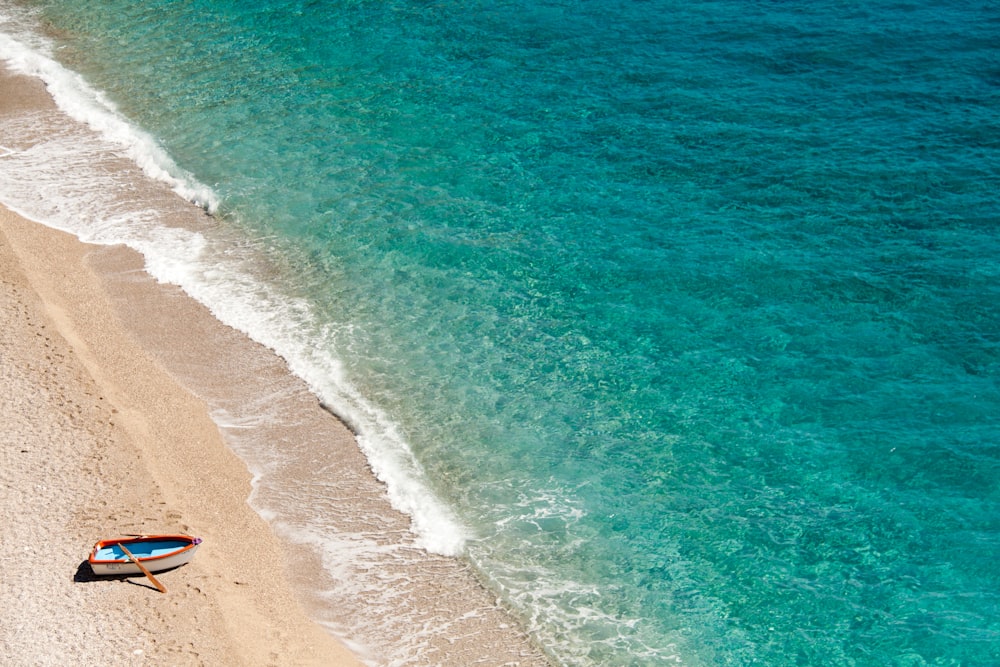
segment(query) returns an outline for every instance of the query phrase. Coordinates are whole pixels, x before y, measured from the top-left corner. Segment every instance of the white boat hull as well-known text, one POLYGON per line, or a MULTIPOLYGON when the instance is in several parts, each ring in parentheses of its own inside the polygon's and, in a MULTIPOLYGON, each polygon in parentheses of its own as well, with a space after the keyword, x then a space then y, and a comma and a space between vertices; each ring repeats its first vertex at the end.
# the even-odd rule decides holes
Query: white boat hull
POLYGON ((175 568, 188 563, 196 552, 201 540, 187 536, 149 536, 138 538, 100 541, 94 548, 89 559, 90 565, 95 575, 137 575, 142 573, 139 567, 125 555, 121 548, 122 543, 126 546, 146 569, 153 573, 175 568))

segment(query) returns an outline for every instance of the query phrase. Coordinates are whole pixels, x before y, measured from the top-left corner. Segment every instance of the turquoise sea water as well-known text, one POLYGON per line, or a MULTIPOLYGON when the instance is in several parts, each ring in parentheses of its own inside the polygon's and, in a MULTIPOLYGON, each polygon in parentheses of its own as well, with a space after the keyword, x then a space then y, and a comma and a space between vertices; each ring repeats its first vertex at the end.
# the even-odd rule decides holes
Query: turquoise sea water
MULTIPOLYGON (((349 417, 358 399, 377 417, 360 425, 367 454, 376 460, 403 446, 419 463, 420 477, 387 467, 390 483, 440 501, 446 518, 409 506, 429 548, 466 557, 563 665, 1000 665, 1000 129, 1000 7, 984 2, 650 2, 150 2, 33 0, 1 9, 48 30, 55 58, 112 101, 122 116, 155 139, 192 196, 274 261, 294 309, 263 303, 254 326, 288 330, 336 363, 339 382, 322 398, 349 417)), ((297 369, 322 393, 324 369, 302 355, 297 369)))

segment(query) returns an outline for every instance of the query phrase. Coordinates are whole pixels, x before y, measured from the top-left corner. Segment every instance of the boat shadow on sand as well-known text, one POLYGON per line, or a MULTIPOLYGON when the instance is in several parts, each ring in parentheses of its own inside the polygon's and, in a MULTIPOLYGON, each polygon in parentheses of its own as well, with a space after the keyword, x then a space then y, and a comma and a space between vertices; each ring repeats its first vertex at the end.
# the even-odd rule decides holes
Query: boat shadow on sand
MULTIPOLYGON (((86 583, 116 581, 122 581, 129 584, 153 590, 157 590, 142 573, 103 575, 95 575, 88 560, 83 560, 79 565, 73 577, 74 583, 86 583)), ((180 566, 160 571, 155 574, 158 576, 164 573, 168 573, 178 569, 184 566, 180 566)))

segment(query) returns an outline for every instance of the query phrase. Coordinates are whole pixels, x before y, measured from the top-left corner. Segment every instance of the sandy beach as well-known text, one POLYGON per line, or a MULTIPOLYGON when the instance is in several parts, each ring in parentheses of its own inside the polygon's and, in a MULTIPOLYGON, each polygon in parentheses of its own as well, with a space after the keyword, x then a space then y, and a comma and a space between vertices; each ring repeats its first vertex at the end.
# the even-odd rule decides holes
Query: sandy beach
POLYGON ((278 543, 267 526, 246 503, 251 479, 244 465, 226 448, 204 405, 176 384, 125 332, 97 277, 87 267, 88 255, 125 250, 95 248, 0 209, 0 420, 0 510, 3 521, 3 577, 0 584, 0 647, 9 665, 115 664, 358 665, 352 654, 309 619, 288 589, 278 543), (202 548, 190 565, 159 576, 169 593, 160 595, 144 578, 96 579, 84 561, 91 545, 98 537, 154 532, 186 532, 206 539, 202 548))

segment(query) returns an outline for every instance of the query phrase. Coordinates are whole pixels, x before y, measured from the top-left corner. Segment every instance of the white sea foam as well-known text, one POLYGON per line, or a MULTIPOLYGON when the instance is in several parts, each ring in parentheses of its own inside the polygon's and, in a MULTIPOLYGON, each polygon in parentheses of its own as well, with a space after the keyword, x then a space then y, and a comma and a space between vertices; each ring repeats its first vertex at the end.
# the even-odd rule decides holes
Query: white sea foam
POLYGON ((231 240, 221 242, 194 231, 165 225, 163 213, 136 193, 134 177, 120 167, 122 153, 149 179, 168 185, 175 193, 211 212, 220 205, 214 192, 176 164, 151 136, 134 126, 98 91, 50 57, 51 48, 34 35, 29 44, 18 30, 16 37, 0 32, 0 55, 14 71, 42 79, 63 113, 81 126, 54 115, 24 119, 23 124, 7 123, 0 134, 0 200, 21 215, 74 234, 88 243, 127 245, 144 255, 147 271, 159 281, 176 285, 209 308, 217 318, 284 356, 292 370, 353 429, 373 471, 385 484, 393 506, 409 515, 420 546, 436 554, 455 555, 462 551, 467 533, 450 510, 430 491, 421 468, 395 425, 381 410, 370 404, 350 382, 333 353, 331 331, 316 319, 308 303, 282 293, 278 285, 264 283, 255 276, 254 248, 249 243, 242 253, 233 252, 231 240), (39 139, 38 125, 44 123, 47 132, 39 139))
POLYGON ((80 75, 63 67, 41 51, 42 45, 34 48, 8 35, 0 33, 0 51, 11 70, 41 79, 59 107, 70 117, 97 132, 105 140, 124 151, 150 178, 167 184, 182 197, 213 213, 218 207, 218 200, 213 191, 180 168, 149 134, 137 128, 121 116, 112 102, 106 96, 90 87, 80 75))

